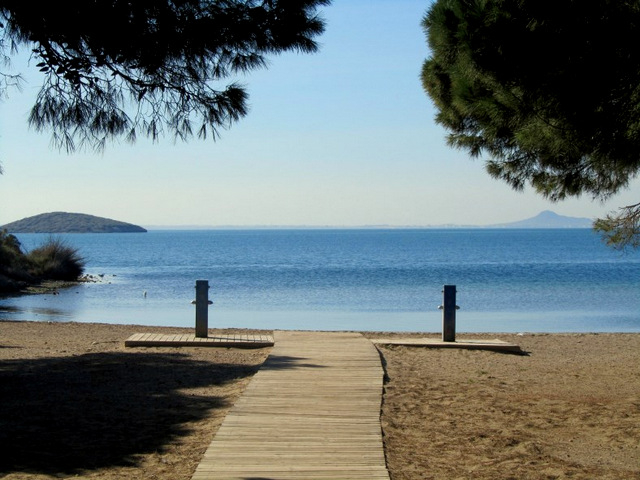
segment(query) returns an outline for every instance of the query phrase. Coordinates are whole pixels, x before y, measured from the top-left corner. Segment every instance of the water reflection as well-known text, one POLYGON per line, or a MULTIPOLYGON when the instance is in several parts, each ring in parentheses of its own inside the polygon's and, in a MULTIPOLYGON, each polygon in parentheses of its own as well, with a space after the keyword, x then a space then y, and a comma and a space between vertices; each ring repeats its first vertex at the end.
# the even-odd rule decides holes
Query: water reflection
POLYGON ((56 322, 69 321, 73 319, 73 315, 68 311, 60 309, 48 307, 30 306, 0 305, 0 320, 24 320, 28 318, 39 321, 47 321, 56 322))
POLYGON ((53 322, 76 321, 78 315, 86 306, 85 289, 83 284, 59 289, 49 293, 23 295, 4 298, 0 298, 0 319, 7 320, 16 320, 49 321, 53 322))

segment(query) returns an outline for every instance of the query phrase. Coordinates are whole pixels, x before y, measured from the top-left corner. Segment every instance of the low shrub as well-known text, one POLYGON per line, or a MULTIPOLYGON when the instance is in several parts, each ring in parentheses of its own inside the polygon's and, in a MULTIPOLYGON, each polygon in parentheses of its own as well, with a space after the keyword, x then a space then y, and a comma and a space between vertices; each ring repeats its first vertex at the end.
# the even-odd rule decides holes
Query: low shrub
POLYGON ((76 280, 84 273, 85 261, 77 249, 68 245, 61 239, 52 237, 41 246, 30 251, 26 256, 30 266, 30 273, 37 278, 44 280, 59 280, 72 281, 76 280))
POLYGON ((18 238, 4 230, 0 230, 0 294, 19 291, 30 285, 34 285, 46 280, 77 281, 84 274, 85 261, 76 248, 70 247, 62 239, 50 238, 41 246, 27 253, 24 252, 18 238))

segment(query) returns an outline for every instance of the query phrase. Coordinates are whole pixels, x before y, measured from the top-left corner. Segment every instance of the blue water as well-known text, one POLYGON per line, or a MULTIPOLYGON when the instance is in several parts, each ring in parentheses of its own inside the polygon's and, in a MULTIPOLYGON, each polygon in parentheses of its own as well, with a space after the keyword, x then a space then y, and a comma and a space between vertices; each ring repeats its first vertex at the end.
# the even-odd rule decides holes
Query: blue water
MULTIPOLYGON (((443 284, 457 285, 457 331, 463 332, 640 332, 640 252, 621 254, 604 246, 597 235, 586 229, 541 230, 473 229, 321 230, 252 230, 152 231, 145 234, 76 234, 62 236, 87 259, 87 273, 104 275, 102 282, 77 286, 57 294, 0 299, 0 319, 92 322, 184 326, 194 326, 194 286, 197 279, 209 280, 212 305, 209 309, 209 327, 236 327, 278 329, 415 331, 440 332, 442 291, 443 284)), ((27 250, 47 239, 48 235, 18 234, 19 239, 27 250)))

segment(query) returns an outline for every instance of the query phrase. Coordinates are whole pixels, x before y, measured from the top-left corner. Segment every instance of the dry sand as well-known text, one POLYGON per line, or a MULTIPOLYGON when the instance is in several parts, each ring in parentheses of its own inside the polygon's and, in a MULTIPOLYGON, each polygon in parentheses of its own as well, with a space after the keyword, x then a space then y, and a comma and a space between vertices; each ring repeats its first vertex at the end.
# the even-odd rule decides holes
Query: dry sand
MULTIPOLYGON (((496 352, 408 347, 381 347, 387 374, 382 419, 388 465, 393 480, 430 479, 640 479, 640 334, 542 334, 521 336, 499 335, 500 339, 520 345, 527 355, 523 356, 496 352)), ((462 335, 458 339, 496 338, 496 336, 462 335)))
MULTIPOLYGON (((482 351, 438 350, 413 347, 380 347, 387 374, 382 418, 387 459, 392 479, 640 479, 640 334, 554 335, 496 336, 520 345, 529 355, 517 355, 482 351)), ((227 411, 270 351, 204 348, 124 348, 123 341, 138 331, 178 332, 185 329, 73 323, 0 322, 0 479, 88 478, 93 479, 189 479, 227 411)), ((469 335, 465 338, 497 338, 493 336, 469 335)))

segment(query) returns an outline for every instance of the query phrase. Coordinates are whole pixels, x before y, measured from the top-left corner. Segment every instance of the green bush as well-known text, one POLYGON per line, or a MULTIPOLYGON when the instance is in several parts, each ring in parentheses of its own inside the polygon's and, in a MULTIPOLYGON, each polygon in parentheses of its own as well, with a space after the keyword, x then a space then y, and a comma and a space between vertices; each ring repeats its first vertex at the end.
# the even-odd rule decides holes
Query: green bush
POLYGON ((51 238, 41 246, 25 254, 19 241, 16 237, 5 230, 0 230, 0 294, 19 291, 30 285, 46 280, 76 281, 84 274, 85 261, 75 248, 68 246, 62 239, 51 238))
POLYGON ((29 264, 19 241, 14 235, 10 234, 4 229, 0 233, 0 275, 20 280, 27 280, 29 277, 29 264))
POLYGON ((0 269, 4 270, 14 264, 23 254, 20 243, 16 237, 5 230, 1 230, 0 233, 0 269))
POLYGON ((29 252, 26 257, 30 265, 30 273, 37 278, 44 280, 58 280, 73 281, 78 279, 84 273, 85 262, 84 258, 79 254, 78 249, 72 247, 66 244, 62 239, 56 238, 50 238, 45 244, 29 252))

